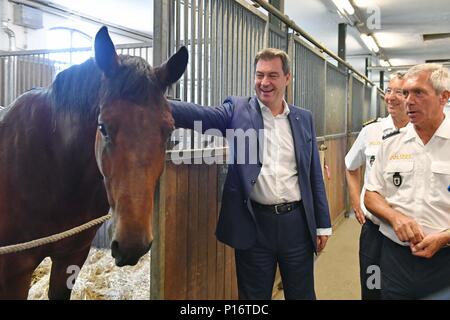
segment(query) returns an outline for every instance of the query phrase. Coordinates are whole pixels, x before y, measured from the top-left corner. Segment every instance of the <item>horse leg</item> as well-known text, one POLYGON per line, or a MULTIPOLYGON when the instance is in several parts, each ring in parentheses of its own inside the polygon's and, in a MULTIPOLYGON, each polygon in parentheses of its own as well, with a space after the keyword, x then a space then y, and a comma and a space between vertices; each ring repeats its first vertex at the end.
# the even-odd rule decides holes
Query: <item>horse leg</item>
MULTIPOLYGON (((28 293, 31 281, 31 277, 34 270, 29 270, 26 272, 22 272, 21 274, 11 277, 0 285, 0 300, 8 299, 9 300, 26 300, 28 296, 28 293)), ((6 274, 5 277, 9 277, 6 274)))
POLYGON ((84 249, 63 257, 60 256, 52 257, 52 266, 50 278, 50 283, 48 295, 50 300, 70 300, 72 289, 79 272, 87 258, 90 248, 88 247, 84 249))
POLYGON ((41 261, 43 259, 29 258, 10 258, 0 261, 0 300, 26 300, 28 297, 32 274, 41 261))

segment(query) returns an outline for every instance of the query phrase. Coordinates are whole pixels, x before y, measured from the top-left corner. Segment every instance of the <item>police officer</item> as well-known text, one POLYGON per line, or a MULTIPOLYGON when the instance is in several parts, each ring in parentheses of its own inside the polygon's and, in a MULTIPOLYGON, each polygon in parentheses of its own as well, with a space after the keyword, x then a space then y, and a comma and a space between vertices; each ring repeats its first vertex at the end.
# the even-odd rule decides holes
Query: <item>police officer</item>
POLYGON ((392 134, 384 140, 366 184, 365 205, 372 213, 381 218, 380 231, 383 235, 383 244, 381 254, 381 293, 383 299, 418 299, 427 297, 450 287, 450 223, 450 197, 447 189, 450 183, 450 119, 444 115, 443 109, 450 95, 450 72, 439 64, 422 64, 408 70, 403 85, 406 101, 406 107, 411 125, 392 134))
POLYGON ((368 270, 371 265, 379 266, 379 258, 380 254, 382 237, 378 230, 379 226, 379 220, 368 212, 364 206, 363 202, 364 196, 364 186, 362 192, 360 187, 361 175, 361 169, 365 163, 365 169, 364 182, 367 182, 368 175, 376 157, 383 136, 407 125, 409 121, 406 111, 404 101, 404 97, 402 89, 404 73, 398 72, 392 75, 388 86, 385 92, 385 99, 389 116, 384 118, 380 118, 366 123, 345 158, 346 171, 346 175, 351 203, 357 219, 362 225, 360 237, 360 247, 359 251, 361 294, 363 300, 367 300, 380 299, 380 291, 377 287, 377 283, 368 284, 367 281, 371 274, 368 270))

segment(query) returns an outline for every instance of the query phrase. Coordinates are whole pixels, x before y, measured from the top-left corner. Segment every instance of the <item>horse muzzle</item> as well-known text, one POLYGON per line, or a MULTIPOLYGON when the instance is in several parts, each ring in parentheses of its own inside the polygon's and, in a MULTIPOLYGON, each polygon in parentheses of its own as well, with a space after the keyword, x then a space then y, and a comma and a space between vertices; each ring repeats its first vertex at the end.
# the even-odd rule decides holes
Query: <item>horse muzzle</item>
POLYGON ((142 256, 146 254, 151 248, 153 242, 151 242, 146 246, 139 248, 127 248, 121 247, 119 241, 113 240, 111 244, 111 249, 112 257, 115 259, 115 263, 118 267, 127 266, 127 265, 132 266, 136 265, 142 256))

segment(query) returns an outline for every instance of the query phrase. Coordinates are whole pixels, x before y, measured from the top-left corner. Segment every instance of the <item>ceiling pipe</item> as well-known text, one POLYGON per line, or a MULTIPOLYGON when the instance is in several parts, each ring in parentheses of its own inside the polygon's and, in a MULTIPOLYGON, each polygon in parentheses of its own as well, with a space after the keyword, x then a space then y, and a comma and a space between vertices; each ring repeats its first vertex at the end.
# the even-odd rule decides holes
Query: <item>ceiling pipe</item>
POLYGON ((1 30, 8 36, 9 42, 9 46, 7 50, 12 51, 16 50, 16 39, 14 31, 9 28, 9 19, 7 14, 8 10, 8 1, 6 0, 0 0, 0 4, 1 18, 0 16, 1 24, 1 30))
POLYGON ((361 73, 346 61, 340 58, 340 57, 320 43, 313 37, 305 31, 298 26, 294 21, 289 19, 286 15, 268 3, 264 0, 251 0, 255 3, 269 12, 275 16, 284 23, 285 23, 287 27, 291 29, 313 44, 323 52, 327 54, 335 60, 345 66, 354 73, 360 77, 373 86, 376 85, 363 74, 361 73))
MULTIPOLYGON (((389 71, 394 71, 403 70, 405 71, 414 66, 415 65, 399 65, 395 66, 391 66, 387 67, 381 66, 372 66, 368 67, 369 70, 376 71, 382 71, 380 70, 389 71)), ((439 63, 445 67, 450 69, 450 63, 439 63)))

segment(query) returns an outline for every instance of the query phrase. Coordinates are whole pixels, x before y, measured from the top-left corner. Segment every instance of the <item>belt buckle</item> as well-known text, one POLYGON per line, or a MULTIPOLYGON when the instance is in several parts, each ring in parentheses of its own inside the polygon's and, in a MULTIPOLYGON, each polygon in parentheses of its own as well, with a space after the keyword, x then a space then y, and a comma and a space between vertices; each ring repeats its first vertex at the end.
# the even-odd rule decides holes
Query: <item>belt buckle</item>
POLYGON ((275 207, 275 212, 276 214, 280 214, 282 213, 278 211, 278 207, 280 207, 284 204, 281 204, 273 206, 275 207))

